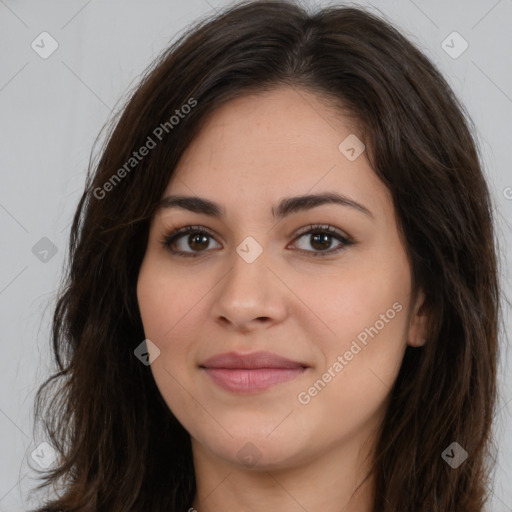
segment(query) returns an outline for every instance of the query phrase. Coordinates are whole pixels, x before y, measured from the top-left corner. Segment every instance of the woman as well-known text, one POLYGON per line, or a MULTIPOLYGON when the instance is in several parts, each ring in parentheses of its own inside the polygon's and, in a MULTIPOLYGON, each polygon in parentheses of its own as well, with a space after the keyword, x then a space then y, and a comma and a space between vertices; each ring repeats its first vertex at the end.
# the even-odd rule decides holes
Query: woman
POLYGON ((59 371, 39 389, 35 414, 44 420, 47 436, 61 457, 44 484, 60 485, 60 496, 39 511, 321 510, 325 512, 482 511, 487 497, 492 418, 495 405, 499 288, 490 198, 466 115, 448 85, 424 55, 387 23, 358 8, 330 8, 311 14, 287 2, 251 2, 237 5, 200 24, 160 56, 145 75, 110 134, 78 207, 71 230, 69 274, 54 315, 53 344, 59 371), (47 386, 54 381, 61 382, 53 402, 46 401, 47 386))

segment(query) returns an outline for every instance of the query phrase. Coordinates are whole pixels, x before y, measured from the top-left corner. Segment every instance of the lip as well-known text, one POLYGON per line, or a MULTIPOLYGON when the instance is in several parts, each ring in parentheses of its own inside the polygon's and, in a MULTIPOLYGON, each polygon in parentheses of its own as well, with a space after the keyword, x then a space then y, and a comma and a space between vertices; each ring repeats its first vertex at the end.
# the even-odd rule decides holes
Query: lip
POLYGON ((216 355, 199 365, 216 385, 226 390, 237 393, 251 393, 263 391, 278 384, 286 382, 298 377, 304 373, 309 366, 304 363, 288 359, 269 352, 260 351, 246 354, 241 354, 233 352, 216 355))

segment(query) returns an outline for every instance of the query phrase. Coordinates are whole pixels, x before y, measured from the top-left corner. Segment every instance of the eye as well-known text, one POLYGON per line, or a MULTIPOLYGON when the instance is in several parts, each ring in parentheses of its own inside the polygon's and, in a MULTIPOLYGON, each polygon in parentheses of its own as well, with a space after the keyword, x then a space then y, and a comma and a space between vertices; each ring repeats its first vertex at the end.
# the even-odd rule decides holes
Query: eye
POLYGON ((340 251, 346 246, 354 245, 352 244, 355 243, 336 229, 330 226, 315 225, 304 228, 299 236, 294 240, 299 240, 305 237, 306 243, 303 245, 317 249, 316 251, 312 251, 302 248, 298 249, 304 252, 309 253, 313 256, 324 256, 331 255, 340 251), (331 249, 333 239, 339 241, 338 245, 331 249))
POLYGON ((205 228, 201 226, 187 226, 176 229, 164 237, 161 241, 162 245, 168 249, 172 253, 180 256, 189 257, 195 257, 200 255, 207 247, 208 249, 210 239, 213 239, 213 235, 205 228), (192 249, 191 253, 186 250, 187 247, 192 249), (178 249, 173 248, 177 245, 178 249))
MULTIPOLYGON (((163 246, 173 254, 185 257, 197 257, 203 255, 210 246, 210 241, 215 239, 208 229, 202 226, 185 226, 174 230, 165 236, 160 242, 163 246)), ((313 247, 313 251, 304 248, 298 248, 300 252, 311 254, 313 256, 326 256, 331 255, 340 251, 347 246, 354 245, 353 241, 331 226, 314 225, 303 228, 299 234, 294 240, 299 240, 303 238, 306 240, 305 246, 313 247), (333 239, 339 241, 338 245, 331 249, 333 239)))

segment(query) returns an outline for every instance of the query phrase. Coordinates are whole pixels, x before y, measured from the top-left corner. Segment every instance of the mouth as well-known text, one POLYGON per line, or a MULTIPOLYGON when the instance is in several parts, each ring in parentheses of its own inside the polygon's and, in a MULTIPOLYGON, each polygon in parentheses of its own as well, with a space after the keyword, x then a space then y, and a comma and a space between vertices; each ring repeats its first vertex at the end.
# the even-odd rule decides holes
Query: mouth
POLYGON ((217 355, 207 360, 199 366, 216 385, 227 391, 245 394, 263 391, 281 383, 287 382, 300 376, 309 368, 307 364, 282 357, 270 352, 257 352, 246 354, 239 354, 232 352, 217 355))

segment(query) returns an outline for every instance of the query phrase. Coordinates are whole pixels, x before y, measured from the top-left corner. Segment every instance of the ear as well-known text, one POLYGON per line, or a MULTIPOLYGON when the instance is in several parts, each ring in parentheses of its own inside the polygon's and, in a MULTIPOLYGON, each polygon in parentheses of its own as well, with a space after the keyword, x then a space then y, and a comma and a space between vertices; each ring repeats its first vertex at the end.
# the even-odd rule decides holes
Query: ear
POLYGON ((422 289, 417 293, 417 298, 411 313, 410 318, 407 342, 410 347, 419 347, 424 345, 426 341, 427 323, 428 318, 424 304, 425 297, 422 289))

